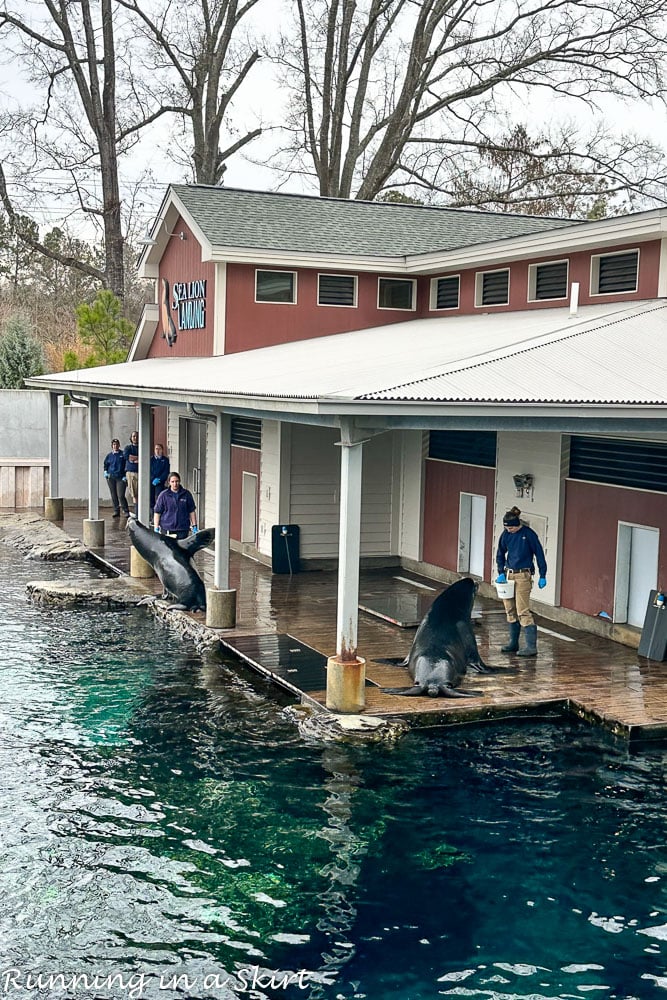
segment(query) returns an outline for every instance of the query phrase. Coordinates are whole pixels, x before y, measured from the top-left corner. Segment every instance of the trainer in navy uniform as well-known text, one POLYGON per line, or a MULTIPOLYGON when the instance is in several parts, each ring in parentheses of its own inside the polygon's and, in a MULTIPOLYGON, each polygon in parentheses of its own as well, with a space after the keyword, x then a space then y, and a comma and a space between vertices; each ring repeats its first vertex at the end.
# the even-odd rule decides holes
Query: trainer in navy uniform
POLYGON ((530 597, 536 561, 539 574, 539 589, 546 587, 547 566, 543 549, 536 532, 520 520, 520 510, 515 506, 503 516, 504 529, 499 540, 496 556, 498 575, 496 582, 505 583, 511 580, 515 585, 513 598, 503 601, 509 625, 509 642, 500 650, 507 653, 516 653, 523 657, 537 656, 537 629, 530 608, 530 597), (523 627, 525 644, 519 649, 520 632, 523 627))
POLYGON ((197 534, 196 506, 192 494, 181 485, 180 475, 176 472, 172 472, 169 476, 169 487, 161 492, 157 498, 155 505, 153 518, 155 531, 167 534, 178 539, 186 539, 191 529, 193 534, 197 534))

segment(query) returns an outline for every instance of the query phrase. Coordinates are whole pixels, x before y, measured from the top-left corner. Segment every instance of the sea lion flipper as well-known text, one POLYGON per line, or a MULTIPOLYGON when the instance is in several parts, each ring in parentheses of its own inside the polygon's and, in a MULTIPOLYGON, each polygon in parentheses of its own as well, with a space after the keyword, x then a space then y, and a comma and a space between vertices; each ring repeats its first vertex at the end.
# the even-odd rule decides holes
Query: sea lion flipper
POLYGON ((381 664, 385 664, 395 666, 407 666, 409 662, 409 655, 404 656, 406 657, 400 658, 396 657, 384 658, 373 659, 372 662, 381 664))
POLYGON ((412 687, 400 688, 391 688, 389 689, 385 688, 381 689, 383 693, 404 696, 420 696, 424 693, 424 689, 422 685, 416 685, 412 687))
POLYGON ((176 543, 181 550, 189 557, 191 557, 202 548, 207 546, 213 542, 215 538, 215 528, 199 530, 197 534, 191 535, 184 539, 178 540, 176 543))

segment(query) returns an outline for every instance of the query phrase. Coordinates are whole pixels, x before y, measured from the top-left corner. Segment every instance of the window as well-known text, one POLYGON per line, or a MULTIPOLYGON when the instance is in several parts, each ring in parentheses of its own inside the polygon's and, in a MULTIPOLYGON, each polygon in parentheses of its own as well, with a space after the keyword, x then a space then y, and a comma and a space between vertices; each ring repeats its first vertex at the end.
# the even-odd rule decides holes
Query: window
POLYGON ((357 307, 357 278, 353 275, 327 274, 318 274, 318 305, 340 306, 347 307, 357 307))
POLYGON ((638 272, 639 250, 633 250, 601 255, 596 255, 591 258, 591 294, 611 294, 629 291, 634 293, 638 289, 638 272))
POLYGON ((295 304, 296 300, 296 272, 280 271, 256 270, 256 302, 263 302, 295 304))
POLYGON ((431 280, 431 301, 430 306, 431 310, 455 309, 459 307, 460 301, 460 275, 454 275, 431 280))
POLYGON ((492 431, 435 431, 431 430, 429 436, 429 448, 428 457, 450 462, 495 468, 496 464, 497 434, 492 431))
POLYGON ((414 310, 415 306, 415 280, 401 279, 379 278, 378 283, 378 309, 391 309, 414 310))
POLYGON ((569 264, 568 260, 530 265, 528 279, 528 301, 537 301, 563 299, 567 297, 568 289, 568 278, 569 264))
POLYGON ((509 269, 476 273, 475 307, 499 305, 505 305, 509 303, 509 269))
POLYGON ((231 444, 237 446, 259 450, 261 449, 261 445, 262 423, 260 419, 240 417, 231 417, 231 444))
POLYGON ((569 477, 574 479, 667 493, 667 444, 661 442, 576 436, 572 436, 570 442, 570 454, 569 477))

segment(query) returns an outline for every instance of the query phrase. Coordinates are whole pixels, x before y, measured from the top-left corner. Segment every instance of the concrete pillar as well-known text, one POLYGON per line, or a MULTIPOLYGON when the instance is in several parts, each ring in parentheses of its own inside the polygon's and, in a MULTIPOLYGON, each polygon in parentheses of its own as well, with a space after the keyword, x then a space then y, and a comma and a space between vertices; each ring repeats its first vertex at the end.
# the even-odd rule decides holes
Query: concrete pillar
POLYGON ((156 575, 153 568, 139 553, 135 547, 131 544, 130 551, 130 576, 139 579, 147 579, 156 575))
POLYGON ((58 395, 51 392, 49 394, 49 432, 50 492, 52 497, 57 498, 60 491, 59 480, 59 453, 58 420, 59 413, 58 408, 58 395))
POLYGON ((99 403, 99 399, 90 396, 88 408, 88 467, 89 519, 96 520, 99 516, 99 403))
POLYGON ((206 627, 221 629, 233 629, 236 624, 236 589, 219 589, 215 587, 206 589, 207 607, 206 612, 206 627))
POLYGON ((328 657, 327 666, 326 707, 330 710, 335 712, 357 714, 365 708, 365 659, 358 657, 353 660, 342 660, 339 656, 328 657))
POLYGON ((64 517, 64 500, 60 497, 45 497, 44 502, 44 516, 46 520, 53 521, 62 521, 64 517))
POLYGON ((148 526, 150 522, 150 506, 151 488, 150 484, 151 430, 151 408, 149 404, 141 403, 139 414, 138 487, 138 494, 137 517, 144 524, 148 526))
POLYGON ((104 546, 105 538, 105 523, 103 519, 95 519, 89 518, 83 520, 83 542, 86 547, 93 548, 100 548, 104 546))
POLYGON ((341 471, 337 613, 337 654, 341 659, 354 661, 357 653, 361 511, 362 457, 363 441, 353 441, 351 427, 345 422, 341 427, 341 471))
POLYGON ((216 589, 223 590, 229 587, 230 513, 231 467, 231 416, 219 411, 216 422, 216 489, 214 571, 214 584, 216 589))

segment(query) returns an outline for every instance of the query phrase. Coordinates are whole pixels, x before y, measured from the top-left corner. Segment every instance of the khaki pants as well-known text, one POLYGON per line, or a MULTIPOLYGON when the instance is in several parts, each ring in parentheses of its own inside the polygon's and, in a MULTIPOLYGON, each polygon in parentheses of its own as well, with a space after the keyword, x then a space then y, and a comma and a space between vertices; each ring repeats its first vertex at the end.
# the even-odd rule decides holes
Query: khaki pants
POLYGON ((132 502, 136 506, 138 499, 138 473, 129 471, 131 472, 126 472, 127 486, 132 502))
POLYGON ((517 571, 507 570, 508 581, 513 580, 515 584, 514 598, 503 601, 508 623, 512 623, 518 620, 522 627, 533 625, 534 621, 529 604, 533 580, 530 570, 517 571))

